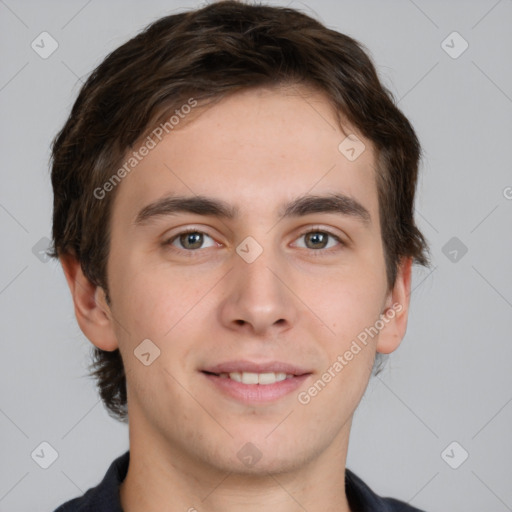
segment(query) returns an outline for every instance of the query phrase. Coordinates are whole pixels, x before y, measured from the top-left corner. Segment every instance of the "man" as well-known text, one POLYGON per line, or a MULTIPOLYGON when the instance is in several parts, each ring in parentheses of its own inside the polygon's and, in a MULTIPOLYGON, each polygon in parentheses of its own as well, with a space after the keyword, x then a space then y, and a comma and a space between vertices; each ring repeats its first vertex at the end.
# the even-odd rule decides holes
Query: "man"
POLYGON ((130 450, 114 461, 101 484, 56 510, 60 511, 293 511, 418 511, 403 502, 378 496, 345 466, 352 418, 370 378, 376 355, 395 351, 406 332, 412 263, 427 264, 426 244, 412 217, 420 148, 412 127, 380 84, 372 64, 357 42, 294 10, 226 1, 160 19, 108 56, 87 81, 53 147, 54 255, 62 262, 81 329, 96 348, 94 365, 101 396, 112 416, 129 423, 130 450))

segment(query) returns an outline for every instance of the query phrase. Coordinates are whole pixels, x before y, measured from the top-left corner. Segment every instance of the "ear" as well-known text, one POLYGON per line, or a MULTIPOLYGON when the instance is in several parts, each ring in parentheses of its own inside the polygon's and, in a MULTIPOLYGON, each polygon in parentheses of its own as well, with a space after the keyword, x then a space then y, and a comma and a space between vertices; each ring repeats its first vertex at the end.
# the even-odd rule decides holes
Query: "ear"
POLYGON ((66 254, 59 257, 73 299, 76 318, 82 331, 89 340, 97 347, 106 351, 112 351, 118 348, 118 344, 114 329, 112 314, 106 300, 105 292, 102 288, 93 284, 83 273, 80 263, 73 254, 66 254))
POLYGON ((379 334, 376 350, 381 353, 387 354, 392 352, 398 348, 406 332, 409 308, 410 298, 412 263, 412 258, 403 258, 399 266, 395 283, 392 289, 388 293, 383 311, 381 317, 384 321, 385 325, 379 334))

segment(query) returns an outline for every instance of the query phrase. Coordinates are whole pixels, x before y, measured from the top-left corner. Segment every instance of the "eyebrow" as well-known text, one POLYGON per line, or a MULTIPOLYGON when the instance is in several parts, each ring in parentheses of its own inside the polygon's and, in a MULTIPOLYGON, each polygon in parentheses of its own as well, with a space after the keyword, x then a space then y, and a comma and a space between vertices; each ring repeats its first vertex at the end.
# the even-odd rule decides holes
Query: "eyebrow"
MULTIPOLYGON (((219 199, 203 196, 174 196, 170 195, 157 200, 143 207, 138 213, 134 222, 135 225, 143 225, 156 218, 180 213, 189 213, 220 218, 230 220, 236 219, 240 213, 239 208, 219 199)), ((371 217, 369 212, 358 200, 343 194, 336 193, 328 195, 307 195, 298 197, 290 202, 281 205, 278 213, 279 217, 288 218, 303 216, 315 213, 334 213, 355 218, 367 226, 371 223, 371 217)))

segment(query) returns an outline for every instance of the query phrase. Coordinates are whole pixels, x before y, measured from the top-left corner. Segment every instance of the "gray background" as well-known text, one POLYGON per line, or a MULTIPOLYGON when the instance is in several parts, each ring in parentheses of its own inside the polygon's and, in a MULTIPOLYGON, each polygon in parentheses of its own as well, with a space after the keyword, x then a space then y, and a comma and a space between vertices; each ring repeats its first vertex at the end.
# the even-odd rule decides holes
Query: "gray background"
MULTIPOLYGON (((417 130, 425 150, 417 206, 417 220, 432 246, 432 269, 415 269, 409 329, 401 347, 390 357, 385 372, 373 378, 355 417, 347 465, 380 494, 396 496, 429 511, 512 511, 512 319, 512 237, 512 179, 510 151, 512 132, 512 0, 452 1, 314 1, 289 3, 363 42, 370 51, 382 77, 417 130), (459 36, 446 37, 456 30, 470 46, 458 58, 451 57, 464 47, 459 36), (456 470, 449 466, 461 463, 465 449, 470 455, 456 470), (454 440, 459 444, 444 455, 440 455, 454 440)), ((85 76, 111 51, 158 17, 200 4, 183 1, 0 1, 0 28, 2 67, 0 72, 1 144, 0 220, 2 244, 0 272, 1 351, 0 364, 0 511, 48 511, 97 484, 113 459, 128 449, 128 427, 109 418, 86 371, 92 346, 76 325, 70 295, 60 266, 55 261, 43 262, 32 252, 51 235, 52 194, 48 171, 49 143, 67 116, 85 76), (30 46, 42 31, 48 31, 60 46, 51 56, 43 60, 30 46), (44 440, 58 451, 58 459, 44 470, 30 456, 44 440)))

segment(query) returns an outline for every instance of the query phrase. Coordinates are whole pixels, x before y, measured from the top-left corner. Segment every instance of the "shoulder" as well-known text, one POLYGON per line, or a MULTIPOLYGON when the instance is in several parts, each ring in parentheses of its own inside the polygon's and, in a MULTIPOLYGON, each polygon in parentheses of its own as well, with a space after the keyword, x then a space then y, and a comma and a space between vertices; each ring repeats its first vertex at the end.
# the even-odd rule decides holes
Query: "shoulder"
POLYGON ((402 501, 392 498, 381 497, 374 493, 370 487, 360 478, 347 468, 345 474, 345 488, 350 507, 356 512, 425 512, 410 505, 402 501))
POLYGON ((119 496, 119 486, 126 476, 129 462, 129 450, 112 462, 103 479, 98 485, 88 490, 81 496, 66 502, 59 506, 54 512, 122 512, 119 496))

